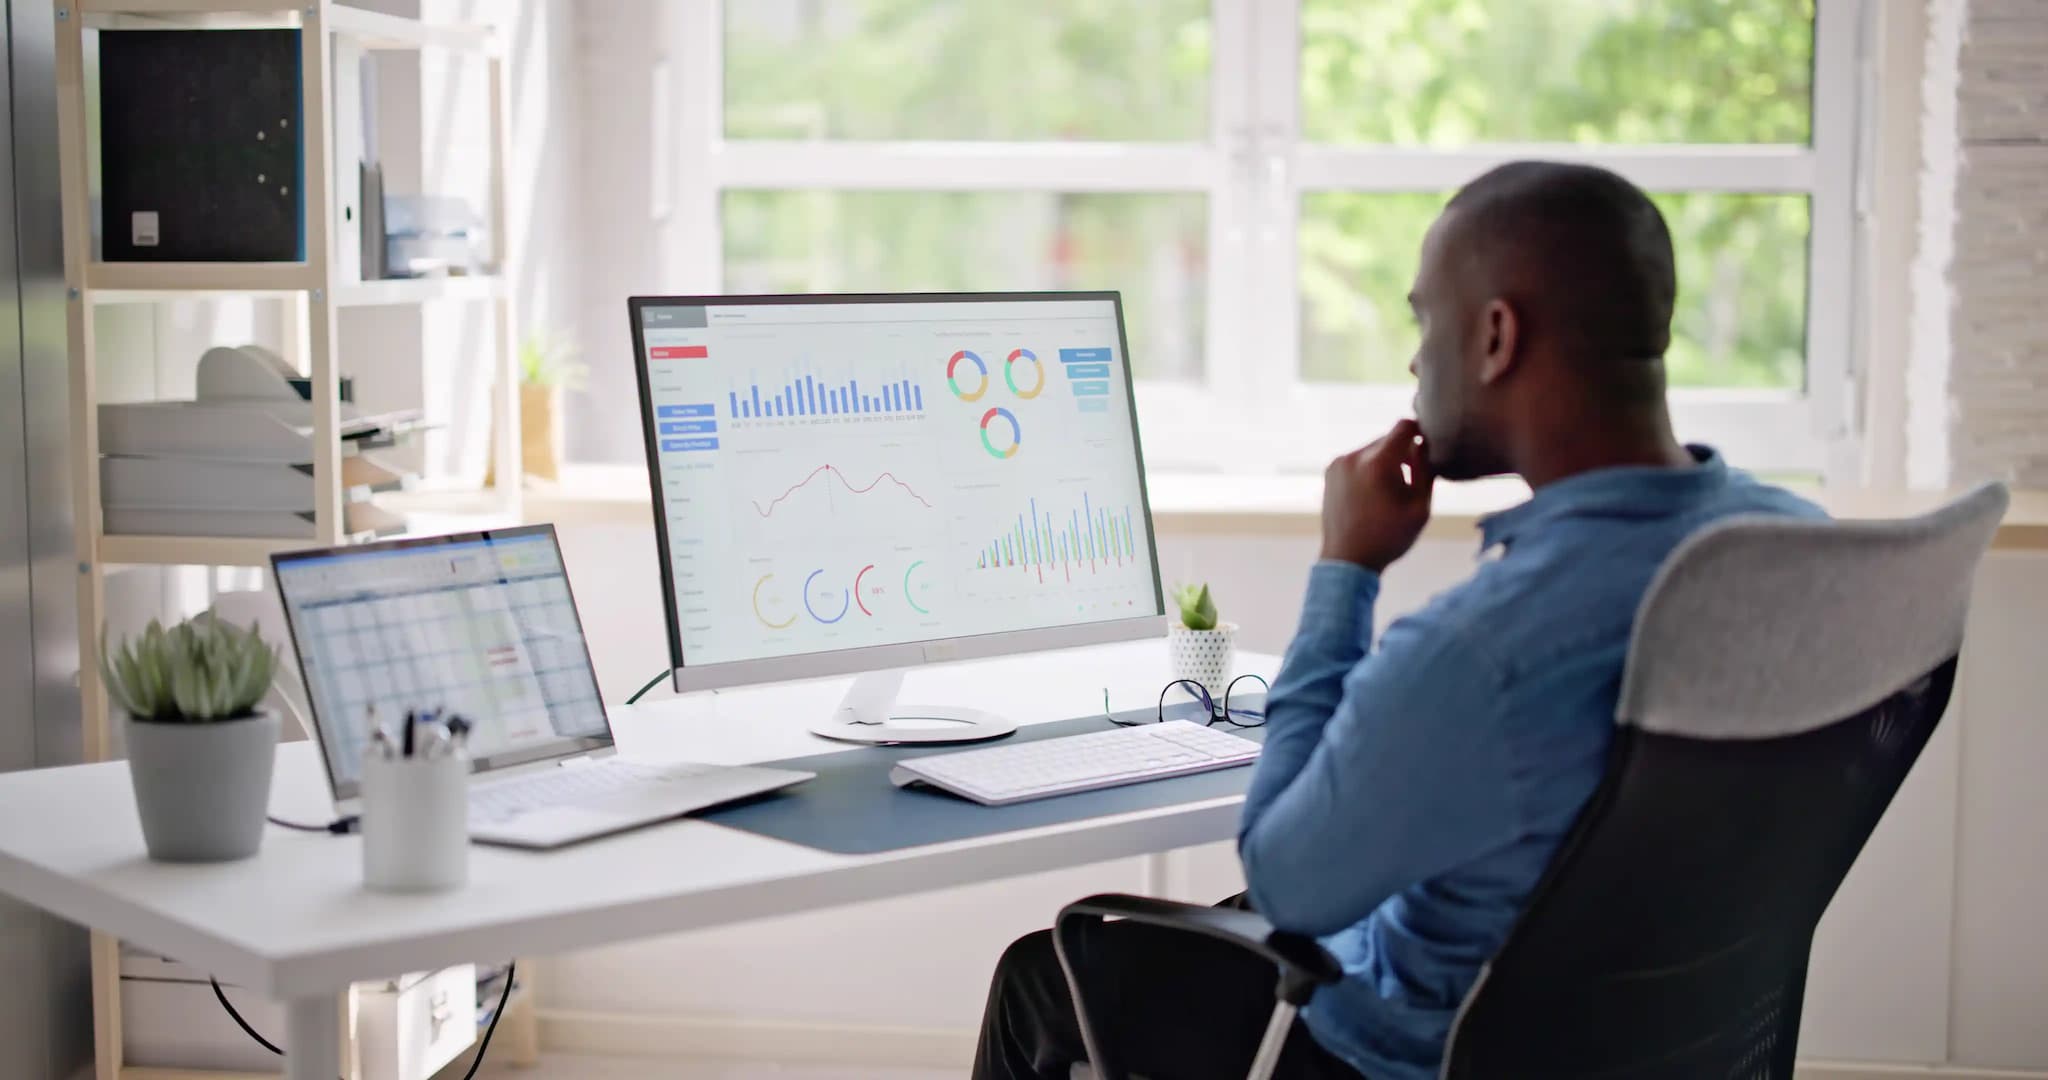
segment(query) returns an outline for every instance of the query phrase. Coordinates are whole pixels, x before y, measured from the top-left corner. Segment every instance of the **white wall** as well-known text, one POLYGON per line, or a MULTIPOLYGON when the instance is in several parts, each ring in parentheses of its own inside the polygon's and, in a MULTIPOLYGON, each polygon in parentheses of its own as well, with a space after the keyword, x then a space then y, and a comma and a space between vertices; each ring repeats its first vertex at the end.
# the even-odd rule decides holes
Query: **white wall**
POLYGON ((576 23, 577 128, 581 135, 576 167, 587 211, 577 223, 585 257, 579 264, 573 311, 574 331, 585 347, 590 370, 589 393, 570 398, 566 408, 570 461, 638 461, 644 449, 633 410, 637 395, 626 308, 627 296, 677 290, 681 287, 664 272, 664 219, 659 213, 651 156, 657 147, 673 144, 655 135, 655 83, 669 35, 665 28, 673 6, 661 0, 605 0, 602 10, 585 4, 576 23))

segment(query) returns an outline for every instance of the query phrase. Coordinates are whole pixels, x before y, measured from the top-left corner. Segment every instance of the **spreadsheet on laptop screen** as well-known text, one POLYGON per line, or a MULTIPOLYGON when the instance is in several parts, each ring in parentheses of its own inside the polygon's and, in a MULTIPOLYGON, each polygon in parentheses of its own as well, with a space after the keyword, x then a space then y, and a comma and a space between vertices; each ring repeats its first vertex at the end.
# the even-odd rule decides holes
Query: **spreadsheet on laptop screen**
POLYGON ((408 710, 445 710, 473 721, 469 752, 478 760, 569 739, 607 736, 609 729, 558 548, 551 534, 542 533, 335 553, 278 563, 278 578, 320 733, 337 786, 355 781, 375 721, 395 730, 408 710))

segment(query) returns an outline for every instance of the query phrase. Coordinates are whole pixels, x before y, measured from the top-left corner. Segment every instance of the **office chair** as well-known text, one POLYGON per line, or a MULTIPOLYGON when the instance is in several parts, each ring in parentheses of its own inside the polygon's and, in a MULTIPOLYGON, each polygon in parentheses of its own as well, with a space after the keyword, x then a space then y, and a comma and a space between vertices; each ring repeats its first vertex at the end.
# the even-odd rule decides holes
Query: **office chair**
MULTIPOLYGON (((1651 583, 1635 621, 1608 770, 1500 950, 1482 970, 1457 1015, 1440 1075, 1447 1079, 1788 1080, 1792 1076, 1810 945, 1819 919, 1939 720, 1950 698, 1975 569, 2008 503, 2004 487, 1990 483, 1925 516, 1897 521, 1841 523, 1747 516, 1714 524, 1680 544, 1651 583)), ((1269 1078, 1298 1008, 1342 973, 1316 942, 1275 930, 1256 914, 1104 894, 1063 909, 1054 933, 1097 1080, 1123 1080, 1108 1018, 1088 1012, 1076 935, 1105 917, 1132 918, 1234 941, 1275 963, 1279 1002, 1249 1075, 1269 1078)))

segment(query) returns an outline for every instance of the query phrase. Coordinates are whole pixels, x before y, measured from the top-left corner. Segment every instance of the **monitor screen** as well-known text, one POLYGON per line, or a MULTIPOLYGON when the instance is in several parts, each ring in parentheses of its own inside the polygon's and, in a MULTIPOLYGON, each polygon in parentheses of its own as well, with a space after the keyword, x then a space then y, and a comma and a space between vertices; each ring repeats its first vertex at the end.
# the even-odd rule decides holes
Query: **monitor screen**
POLYGON ((408 710, 448 710, 474 722, 468 745, 473 768, 480 770, 608 746, 611 734, 552 527, 542 526, 277 555, 273 560, 280 593, 304 677, 316 727, 337 798, 353 797, 374 722, 395 731, 408 710))
POLYGON ((1163 614, 1117 293, 867 296, 643 298, 632 301, 648 449, 654 480, 675 666, 683 668, 1149 619, 1163 614))

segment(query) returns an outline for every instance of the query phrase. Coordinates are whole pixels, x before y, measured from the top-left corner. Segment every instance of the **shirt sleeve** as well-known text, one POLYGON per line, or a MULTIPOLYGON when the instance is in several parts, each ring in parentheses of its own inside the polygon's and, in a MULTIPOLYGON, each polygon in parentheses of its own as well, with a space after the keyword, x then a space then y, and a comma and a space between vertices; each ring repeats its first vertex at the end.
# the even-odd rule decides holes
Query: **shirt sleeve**
POLYGON ((1481 655, 1460 646, 1442 601, 1389 627, 1377 650, 1367 654, 1379 575, 1350 563, 1324 562, 1313 569, 1301 624, 1269 696, 1266 741, 1248 793, 1238 846, 1254 906, 1279 928, 1319 936, 1356 924, 1392 895, 1513 840, 1516 830, 1511 775, 1499 730, 1500 690, 1497 674, 1481 655))

